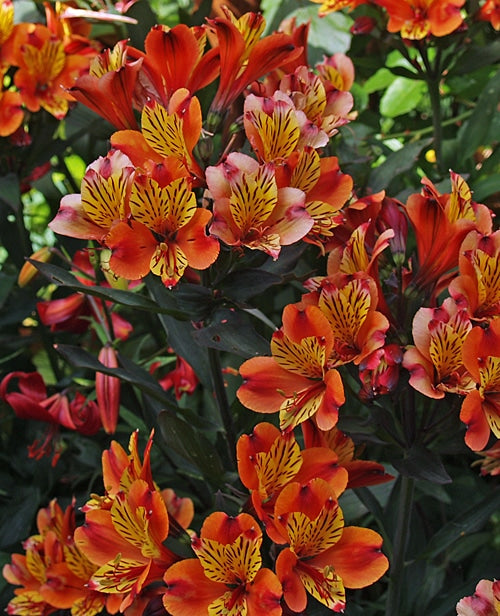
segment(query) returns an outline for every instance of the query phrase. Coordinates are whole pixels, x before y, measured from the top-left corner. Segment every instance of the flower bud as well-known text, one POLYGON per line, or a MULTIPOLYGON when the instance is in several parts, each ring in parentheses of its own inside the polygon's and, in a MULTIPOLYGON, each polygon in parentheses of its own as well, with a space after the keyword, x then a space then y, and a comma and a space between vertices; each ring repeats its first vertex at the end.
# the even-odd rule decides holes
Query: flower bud
MULTIPOLYGON (((34 265, 27 260, 21 269, 18 278, 18 286, 23 287, 30 283, 33 278, 37 275, 38 271, 34 265)), ((31 255, 30 259, 40 262, 45 263, 49 261, 51 257, 51 250, 49 246, 44 246, 31 255)))
MULTIPOLYGON (((96 372, 95 382, 97 402, 99 409, 102 424, 107 434, 112 434, 115 432, 118 420, 120 401, 120 379, 115 377, 96 372)), ((119 366, 115 349, 109 345, 105 345, 101 350, 98 357, 99 361, 105 366, 109 368, 115 368, 119 366)))

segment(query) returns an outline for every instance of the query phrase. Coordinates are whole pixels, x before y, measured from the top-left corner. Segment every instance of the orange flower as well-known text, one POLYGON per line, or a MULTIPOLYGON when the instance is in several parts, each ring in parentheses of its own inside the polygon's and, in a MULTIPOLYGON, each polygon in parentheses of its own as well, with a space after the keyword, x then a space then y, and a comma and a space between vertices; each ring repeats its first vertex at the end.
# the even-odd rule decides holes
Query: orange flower
MULTIPOLYGON (((144 106, 141 116, 141 132, 133 130, 125 130, 114 133, 111 138, 111 143, 113 147, 125 153, 136 166, 153 175, 155 167, 160 163, 165 164, 169 158, 177 162, 179 169, 176 173, 176 178, 184 171, 184 175, 191 175, 195 180, 203 182, 203 173, 193 154, 193 150, 199 139, 202 128, 202 118, 199 100, 191 95, 187 89, 181 88, 174 93, 170 99, 167 108, 155 101, 149 103, 144 106)), ((168 166, 172 169, 172 162, 168 166)))
POLYGON ((500 581, 482 579, 478 583, 472 596, 465 597, 456 604, 457 616, 497 616, 500 612, 500 581))
POLYGON ((19 67, 14 76, 14 82, 21 94, 23 102, 30 111, 37 112, 42 107, 58 119, 63 119, 69 109, 69 102, 74 100, 67 90, 72 86, 77 77, 88 69, 90 58, 84 55, 70 54, 66 52, 62 41, 56 38, 46 26, 39 24, 20 24, 13 35, 12 47, 16 51, 12 62, 19 67))
POLYGON ((37 525, 39 533, 28 538, 24 543, 27 555, 13 554, 11 564, 4 565, 3 574, 9 583, 23 586, 15 591, 16 597, 10 601, 6 613, 22 616, 47 615, 59 610, 71 610, 72 616, 92 616, 101 613, 103 609, 112 614, 117 612, 121 600, 120 596, 109 598, 105 595, 87 587, 87 582, 96 568, 75 545, 73 538, 75 527, 74 502, 64 512, 54 499, 48 507, 39 511, 37 517, 37 525))
POLYGON ((127 61, 127 41, 120 41, 111 49, 107 49, 93 59, 89 68, 89 74, 82 75, 77 79, 70 92, 74 98, 88 107, 119 129, 134 129, 138 128, 132 104, 134 91, 143 60, 127 61))
POLYGON ((462 351, 464 363, 477 387, 468 393, 462 405, 460 418, 467 426, 465 441, 468 446, 475 451, 484 450, 492 431, 496 438, 500 439, 500 319, 495 319, 486 327, 473 327, 464 342, 462 351))
POLYGON ((289 187, 279 188, 274 175, 274 167, 271 163, 260 165, 255 160, 244 154, 233 152, 219 166, 206 168, 206 176, 210 195, 214 200, 214 220, 210 228, 211 233, 230 246, 242 246, 263 251, 277 260, 282 246, 292 244, 306 235, 313 225, 313 220, 304 208, 304 194, 301 190, 289 187))
MULTIPOLYGON (((346 470, 348 474, 348 482, 346 487, 351 489, 364 486, 375 485, 387 482, 395 478, 386 473, 383 466, 375 462, 363 460, 355 458, 355 445, 352 439, 335 427, 327 431, 319 430, 312 420, 308 420, 300 425, 304 436, 304 446, 308 449, 330 448, 335 453, 338 458, 338 464, 346 470)), ((339 491, 335 490, 338 496, 339 491)))
POLYGON ((244 380, 243 384, 238 390, 237 395, 242 404, 255 411, 263 413, 280 412, 280 429, 289 431, 313 415, 320 428, 326 430, 337 424, 339 407, 345 402, 344 392, 341 378, 337 370, 332 369, 331 355, 334 344, 333 334, 326 318, 316 306, 299 307, 295 305, 287 305, 283 312, 283 327, 273 335, 271 343, 272 357, 255 357, 244 362, 240 368, 240 373, 244 380))
POLYGON ((330 366, 335 367, 352 362, 358 365, 374 351, 384 345, 386 332, 389 327, 389 323, 386 317, 380 312, 376 310, 378 299, 378 295, 375 282, 372 278, 363 272, 358 272, 351 274, 344 274, 340 272, 319 281, 317 290, 303 297, 303 303, 317 305, 328 321, 333 334, 333 346, 328 359, 330 366))
POLYGON ((281 542, 280 534, 276 529, 274 522, 274 505, 282 489, 293 480, 304 483, 315 477, 320 477, 328 482, 338 496, 344 491, 347 481, 347 471, 337 464, 337 455, 328 447, 309 447, 302 451, 291 432, 283 433, 270 423, 259 423, 250 435, 242 435, 238 441, 237 446, 238 471, 242 482, 251 492, 252 503, 259 518, 265 524, 266 532, 273 541, 281 542))
POLYGON ((457 266, 460 246, 466 235, 473 229, 485 234, 492 232, 492 220, 491 213, 486 206, 472 202, 470 189, 461 177, 451 171, 452 193, 441 195, 427 178, 422 181, 424 188, 421 194, 414 194, 409 197, 405 208, 416 233, 418 260, 418 267, 413 284, 420 288, 434 290, 441 277, 457 266))
POLYGON ((146 49, 144 54, 135 49, 130 50, 131 55, 144 59, 141 71, 141 81, 147 83, 145 95, 156 100, 164 106, 168 106, 170 98, 177 89, 186 88, 192 95, 213 81, 219 73, 219 48, 214 48, 204 53, 207 36, 207 30, 205 26, 199 27, 189 27, 183 24, 178 24, 172 28, 162 25, 155 25, 146 36, 144 44, 146 49))
POLYGON ((486 320, 497 317, 500 312, 500 230, 488 235, 483 235, 473 230, 466 237, 460 248, 459 265, 459 276, 452 280, 449 286, 450 294, 460 306, 467 309, 471 318, 475 320, 486 320))
POLYGON ((292 61, 295 56, 301 53, 302 49, 296 49, 292 37, 283 33, 274 33, 260 40, 265 27, 265 21, 261 13, 247 13, 238 19, 226 8, 226 18, 219 17, 209 21, 210 25, 216 33, 219 44, 220 62, 220 81, 217 91, 210 108, 211 112, 217 116, 223 114, 248 85, 282 64, 292 61))
POLYGON ((202 527, 200 538, 193 540, 192 546, 198 558, 185 560, 174 564, 166 572, 163 578, 168 587, 163 597, 164 608, 173 616, 205 616, 209 613, 218 614, 257 616, 280 616, 282 612, 281 605, 282 588, 275 574, 270 570, 262 567, 260 548, 262 541, 262 534, 255 519, 250 515, 243 513, 233 518, 221 512, 215 512, 206 519, 202 527))
POLYGON ((489 21, 495 30, 500 30, 500 0, 486 0, 485 4, 480 8, 478 15, 478 20, 489 21))
POLYGON ((289 608, 295 612, 303 612, 307 606, 307 593, 337 613, 345 608, 345 588, 362 588, 376 582, 388 569, 388 559, 381 553, 382 538, 373 530, 356 527, 344 527, 343 515, 334 492, 325 480, 316 478, 305 484, 294 482, 285 487, 277 499, 275 510, 275 518, 282 534, 282 543, 289 543, 280 553, 276 562, 276 572, 283 586, 284 598, 289 608))
POLYGON ((319 16, 321 17, 325 16, 330 13, 341 10, 345 8, 352 10, 358 6, 364 4, 368 2, 368 0, 311 0, 311 1, 322 5, 319 9, 319 16))
POLYGON ((137 450, 137 432, 130 439, 130 453, 129 457, 116 442, 103 458, 103 476, 107 494, 103 497, 93 497, 84 508, 86 516, 85 525, 75 530, 75 544, 97 567, 88 584, 91 589, 108 594, 123 594, 120 606, 120 611, 127 609, 144 588, 150 584, 160 581, 165 569, 178 558, 163 545, 169 533, 169 513, 164 498, 152 480, 149 459, 152 440, 151 434, 141 465, 137 450))
POLYGON ((219 252, 219 242, 214 238, 206 235, 205 228, 212 216, 208 210, 196 207, 196 199, 189 182, 185 177, 177 178, 165 186, 161 186, 153 179, 144 175, 139 175, 132 186, 130 197, 130 208, 132 219, 128 222, 119 222, 110 231, 106 239, 106 245, 111 249, 110 268, 116 275, 132 279, 142 278, 151 272, 161 277, 164 284, 170 287, 176 285, 188 265, 197 269, 207 269, 215 260, 219 252))
POLYGON ((471 387, 470 377, 464 367, 462 356, 462 346, 472 326, 466 310, 458 308, 452 298, 446 298, 440 308, 422 308, 416 312, 413 323, 413 337, 415 346, 408 348, 404 355, 403 365, 410 373, 410 384, 416 389, 428 397, 439 399, 444 397, 446 392, 461 393, 466 393, 471 387))
POLYGON ((403 38, 417 40, 422 39, 431 34, 438 37, 445 36, 459 28, 463 21, 460 9, 465 4, 465 0, 374 0, 374 3, 385 8, 390 16, 387 28, 389 32, 396 32, 400 31, 403 38))

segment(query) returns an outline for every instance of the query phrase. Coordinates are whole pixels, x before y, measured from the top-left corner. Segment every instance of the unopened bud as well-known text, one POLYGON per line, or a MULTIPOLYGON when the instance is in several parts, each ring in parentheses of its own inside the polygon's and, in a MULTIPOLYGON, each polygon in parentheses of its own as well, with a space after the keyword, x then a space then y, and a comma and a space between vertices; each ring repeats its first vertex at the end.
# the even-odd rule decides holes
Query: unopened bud
MULTIPOLYGON (((119 378, 96 372, 95 382, 97 402, 103 427, 107 434, 112 434, 115 432, 118 420, 120 401, 120 388, 121 384, 119 378)), ((105 345, 101 350, 98 357, 99 361, 105 366, 109 368, 118 368, 118 362, 115 349, 109 345, 105 345)))
MULTIPOLYGON (((33 264, 28 261, 27 260, 21 269, 18 278, 18 284, 21 288, 25 286, 38 274, 38 270, 33 264)), ((40 262, 45 263, 49 261, 52 255, 50 247, 46 246, 36 251, 31 255, 30 259, 36 261, 40 262)))

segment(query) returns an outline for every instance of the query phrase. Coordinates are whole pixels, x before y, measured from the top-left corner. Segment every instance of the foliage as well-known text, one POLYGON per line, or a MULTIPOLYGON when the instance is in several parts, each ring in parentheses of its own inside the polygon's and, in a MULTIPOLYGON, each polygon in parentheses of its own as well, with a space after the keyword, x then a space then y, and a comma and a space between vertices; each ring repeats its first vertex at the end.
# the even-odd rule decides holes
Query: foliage
POLYGON ((411 2, 278 1, 218 3, 201 0, 48 3, 2 0, 0 22, 0 57, 4 84, 0 100, 0 364, 0 504, 0 603, 12 614, 143 614, 220 613, 323 614, 344 609, 347 615, 438 616, 462 610, 499 609, 500 592, 493 580, 499 558, 500 319, 499 235, 495 228, 500 168, 498 3, 436 0, 416 15, 411 2))

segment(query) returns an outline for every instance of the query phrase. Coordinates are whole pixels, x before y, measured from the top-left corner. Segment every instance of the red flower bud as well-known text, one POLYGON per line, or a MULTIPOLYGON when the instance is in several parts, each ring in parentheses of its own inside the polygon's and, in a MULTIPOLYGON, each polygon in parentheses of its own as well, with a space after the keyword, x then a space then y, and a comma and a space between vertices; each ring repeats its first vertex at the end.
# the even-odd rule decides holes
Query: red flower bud
MULTIPOLYGON (((120 382, 119 378, 96 372, 95 384, 96 390, 97 402, 103 427, 107 434, 112 434, 115 432, 118 420, 120 400, 120 382)), ((98 357, 99 361, 105 366, 109 368, 114 368, 118 367, 116 352, 111 346, 105 345, 101 350, 98 357)))

